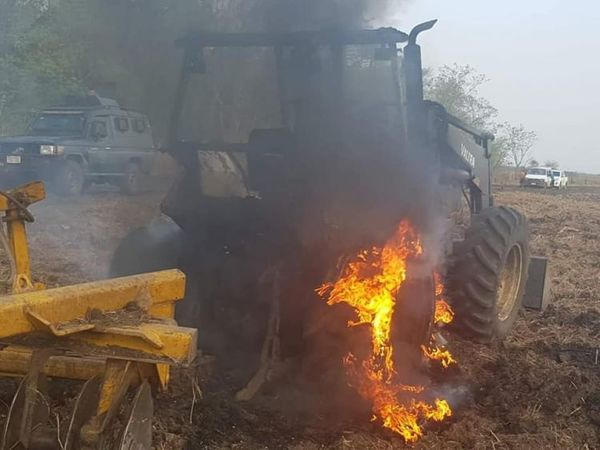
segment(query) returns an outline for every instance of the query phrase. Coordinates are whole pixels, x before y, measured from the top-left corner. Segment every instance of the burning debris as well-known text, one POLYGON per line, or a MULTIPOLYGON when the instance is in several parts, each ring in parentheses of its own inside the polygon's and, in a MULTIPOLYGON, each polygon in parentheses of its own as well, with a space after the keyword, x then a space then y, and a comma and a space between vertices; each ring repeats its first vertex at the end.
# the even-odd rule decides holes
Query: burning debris
MULTIPOLYGON (((316 292, 322 297, 326 297, 329 306, 343 302, 351 306, 356 313, 357 320, 348 323, 349 328, 367 324, 370 328, 370 353, 367 359, 362 359, 349 352, 343 360, 350 384, 362 397, 371 402, 375 420, 381 420, 383 426, 401 435, 408 442, 414 442, 423 435, 422 424, 426 420, 441 421, 452 415, 450 405, 443 399, 428 400, 427 389, 421 385, 404 384, 399 378, 394 356, 395 347, 392 337, 392 318, 398 302, 420 302, 420 298, 403 298, 400 294, 400 288, 407 279, 409 261, 423 256, 423 248, 418 234, 409 221, 403 219, 395 233, 384 246, 361 251, 353 261, 347 264, 338 280, 321 286, 316 292)), ((453 314, 448 304, 443 298, 443 289, 440 279, 436 275, 436 295, 435 324, 445 324, 452 320, 453 314)), ((450 353, 431 342, 429 347, 422 346, 423 355, 433 360, 438 360, 444 368, 455 362, 450 353)))
POLYGON ((434 273, 435 283, 435 294, 436 298, 435 305, 434 322, 438 325, 442 326, 450 323, 454 318, 454 313, 451 308, 446 299, 444 293, 444 287, 441 278, 437 272, 434 273))
MULTIPOLYGON (((447 301, 444 292, 444 287, 440 275, 436 272, 434 273, 435 289, 435 299, 434 324, 440 327, 450 323, 454 318, 454 313, 447 301)), ((443 368, 447 368, 451 365, 456 363, 456 361, 448 350, 442 349, 435 341, 437 335, 433 335, 429 346, 421 346, 421 349, 424 355, 429 359, 439 361, 443 368)))
POLYGON ((456 362, 448 350, 444 350, 436 346, 430 347, 422 346, 421 348, 425 356, 432 360, 439 361, 443 368, 448 368, 452 364, 456 363, 456 362))

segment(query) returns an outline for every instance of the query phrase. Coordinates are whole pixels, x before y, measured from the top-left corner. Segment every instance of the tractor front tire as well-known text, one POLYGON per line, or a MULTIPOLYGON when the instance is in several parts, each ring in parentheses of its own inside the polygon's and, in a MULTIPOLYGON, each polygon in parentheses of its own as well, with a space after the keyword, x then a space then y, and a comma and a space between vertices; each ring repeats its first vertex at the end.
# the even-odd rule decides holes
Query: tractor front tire
POLYGON ((529 258, 528 240, 529 236, 527 219, 516 210, 506 207, 492 207, 473 217, 472 223, 465 233, 465 239, 455 246, 452 261, 447 277, 449 297, 456 315, 453 327, 459 334, 479 342, 488 342, 506 337, 516 320, 521 306, 528 274, 529 258))

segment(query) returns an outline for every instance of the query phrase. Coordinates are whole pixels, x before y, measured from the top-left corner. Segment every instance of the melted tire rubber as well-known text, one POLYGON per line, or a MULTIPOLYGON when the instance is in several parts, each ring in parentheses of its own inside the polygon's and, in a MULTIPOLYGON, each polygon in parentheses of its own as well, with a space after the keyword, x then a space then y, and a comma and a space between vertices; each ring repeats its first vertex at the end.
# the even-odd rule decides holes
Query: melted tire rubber
POLYGON ((447 277, 449 297, 456 316, 452 328, 458 333, 477 342, 489 342, 496 338, 501 339, 508 334, 517 318, 521 305, 527 279, 529 260, 528 237, 529 239, 528 225, 526 217, 514 209, 506 207, 492 207, 473 217, 471 226, 467 229, 464 240, 455 245, 452 261, 447 277), (519 283, 512 291, 510 309, 504 313, 503 317, 499 317, 499 294, 502 284, 503 272, 513 248, 518 248, 521 262, 520 273, 515 273, 519 283))

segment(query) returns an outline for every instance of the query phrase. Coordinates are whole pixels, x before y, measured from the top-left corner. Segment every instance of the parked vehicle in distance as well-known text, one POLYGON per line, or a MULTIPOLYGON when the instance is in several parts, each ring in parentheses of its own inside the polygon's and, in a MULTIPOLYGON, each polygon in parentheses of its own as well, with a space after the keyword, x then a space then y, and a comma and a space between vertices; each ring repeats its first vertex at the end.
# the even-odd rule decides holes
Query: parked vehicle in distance
POLYGON ((560 189, 563 189, 567 187, 568 182, 568 178, 565 171, 557 169, 553 169, 552 171, 553 179, 553 187, 560 189))
POLYGON ((531 187, 529 186, 547 188, 553 186, 553 179, 554 177, 552 168, 544 167, 534 167, 528 169, 526 174, 521 182, 523 187, 531 187))
POLYGON ((45 180, 51 188, 62 194, 79 194, 92 183, 111 183, 119 186, 124 193, 134 194, 139 191, 141 175, 149 173, 157 152, 148 118, 141 113, 123 108, 114 100, 93 95, 70 98, 66 105, 46 109, 38 113, 25 135, 5 138, 0 138, 0 179, 11 184, 38 179, 45 180))

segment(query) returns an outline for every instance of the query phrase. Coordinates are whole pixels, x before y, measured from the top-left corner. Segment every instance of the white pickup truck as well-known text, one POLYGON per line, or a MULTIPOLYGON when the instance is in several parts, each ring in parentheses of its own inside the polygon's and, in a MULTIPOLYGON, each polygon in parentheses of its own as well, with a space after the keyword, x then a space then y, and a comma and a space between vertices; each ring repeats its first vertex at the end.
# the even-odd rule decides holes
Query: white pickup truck
POLYGON ((553 186, 553 169, 548 167, 534 167, 527 169, 526 175, 521 181, 523 187, 528 187, 532 186, 537 187, 548 188, 553 186))
POLYGON ((556 169, 552 169, 553 181, 553 187, 560 189, 563 189, 567 187, 568 182, 568 178, 565 171, 556 169))
POLYGON ((548 167, 535 167, 527 169, 526 175, 522 179, 520 184, 524 187, 535 187, 550 188, 550 187, 562 189, 567 187, 568 182, 568 178, 565 171, 548 167))

